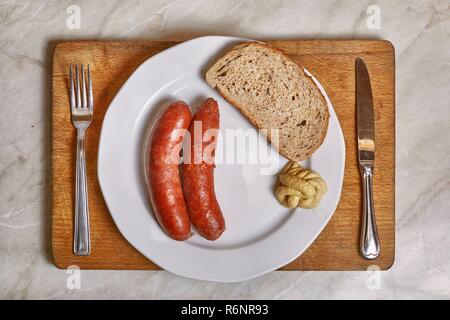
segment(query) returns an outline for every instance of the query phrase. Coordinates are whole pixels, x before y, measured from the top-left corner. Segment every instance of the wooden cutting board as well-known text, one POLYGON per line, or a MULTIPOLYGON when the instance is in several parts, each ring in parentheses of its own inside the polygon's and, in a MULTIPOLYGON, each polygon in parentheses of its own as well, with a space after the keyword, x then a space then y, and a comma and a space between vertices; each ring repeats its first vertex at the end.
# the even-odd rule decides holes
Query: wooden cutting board
MULTIPOLYGON (((315 40, 302 41, 268 41, 273 45, 281 49, 317 77, 329 95, 342 127, 346 145, 346 163, 343 190, 338 207, 331 220, 317 239, 301 257, 281 269, 284 270, 366 270, 369 265, 376 265, 381 269, 388 269, 394 262, 395 232, 395 68, 394 48, 389 41, 315 40), (367 64, 371 79, 374 99, 376 130, 376 158, 374 184, 375 208, 382 249, 380 257, 372 262, 361 258, 358 251, 361 204, 361 185, 357 162, 355 134, 355 80, 354 59, 361 56, 367 64)), ((76 265, 83 269, 158 269, 158 267, 138 252, 123 238, 114 224, 103 199, 97 177, 97 156, 100 131, 104 115, 114 96, 127 79, 140 64, 153 55, 178 43, 176 42, 139 41, 134 42, 126 41, 101 42, 95 41, 76 41, 58 43, 54 50, 52 77, 53 82, 52 137, 53 229, 52 246, 55 265, 60 268, 76 265), (75 148, 76 142, 75 132, 70 120, 68 89, 68 68, 71 63, 90 64, 93 71, 95 111, 94 120, 87 133, 86 149, 91 227, 91 256, 81 257, 72 255, 73 227, 75 148)))

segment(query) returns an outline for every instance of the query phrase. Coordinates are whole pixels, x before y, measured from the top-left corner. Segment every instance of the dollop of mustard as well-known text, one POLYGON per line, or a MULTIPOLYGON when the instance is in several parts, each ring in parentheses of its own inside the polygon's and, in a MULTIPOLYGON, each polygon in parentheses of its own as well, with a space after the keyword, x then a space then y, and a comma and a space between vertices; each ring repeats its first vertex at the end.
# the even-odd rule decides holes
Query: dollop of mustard
POLYGON ((325 182, 319 174, 313 171, 301 167, 298 163, 289 161, 279 174, 275 188, 275 194, 278 201, 284 206, 288 208, 293 208, 298 207, 306 209, 315 208, 319 204, 322 197, 327 192, 327 186, 325 182))

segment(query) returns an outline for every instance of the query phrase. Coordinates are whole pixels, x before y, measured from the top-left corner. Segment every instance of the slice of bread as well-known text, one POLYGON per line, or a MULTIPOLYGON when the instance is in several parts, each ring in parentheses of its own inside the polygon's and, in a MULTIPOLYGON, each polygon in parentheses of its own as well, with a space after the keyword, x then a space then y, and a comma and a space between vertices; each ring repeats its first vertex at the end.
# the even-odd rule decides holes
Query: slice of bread
POLYGON ((222 96, 239 110, 257 128, 266 130, 267 137, 278 151, 288 159, 294 161, 300 161, 307 158, 319 148, 325 138, 328 126, 329 116, 328 106, 324 97, 312 79, 304 72, 303 68, 294 62, 279 50, 265 44, 253 42, 246 42, 234 47, 212 65, 206 73, 206 80, 210 86, 217 89, 222 96), (277 138, 275 129, 279 129, 277 138))

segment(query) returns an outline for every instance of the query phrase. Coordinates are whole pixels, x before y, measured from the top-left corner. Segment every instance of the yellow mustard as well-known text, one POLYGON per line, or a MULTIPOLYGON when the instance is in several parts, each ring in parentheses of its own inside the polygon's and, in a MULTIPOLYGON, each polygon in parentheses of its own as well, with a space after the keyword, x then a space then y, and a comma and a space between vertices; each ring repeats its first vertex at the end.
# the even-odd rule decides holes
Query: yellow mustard
POLYGON ((313 171, 301 167, 298 163, 289 161, 279 174, 275 188, 275 194, 278 201, 284 206, 288 208, 293 208, 298 207, 308 209, 317 207, 322 197, 327 192, 327 187, 325 182, 319 174, 313 171))

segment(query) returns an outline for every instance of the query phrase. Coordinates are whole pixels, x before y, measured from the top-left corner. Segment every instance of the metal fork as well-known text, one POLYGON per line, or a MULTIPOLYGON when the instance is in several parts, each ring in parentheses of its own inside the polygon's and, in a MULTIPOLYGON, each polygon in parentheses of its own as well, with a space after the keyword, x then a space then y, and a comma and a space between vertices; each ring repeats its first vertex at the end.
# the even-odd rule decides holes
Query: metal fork
POLYGON ((72 69, 72 65, 70 65, 70 94, 71 116, 72 122, 77 131, 76 175, 75 188, 75 206, 74 229, 74 241, 73 250, 75 255, 85 256, 90 254, 90 239, 89 218, 88 197, 85 150, 85 134, 86 130, 91 124, 93 117, 93 101, 92 84, 90 70, 90 65, 87 66, 87 80, 85 74, 85 69, 84 65, 79 66, 75 64, 75 80, 72 69))

